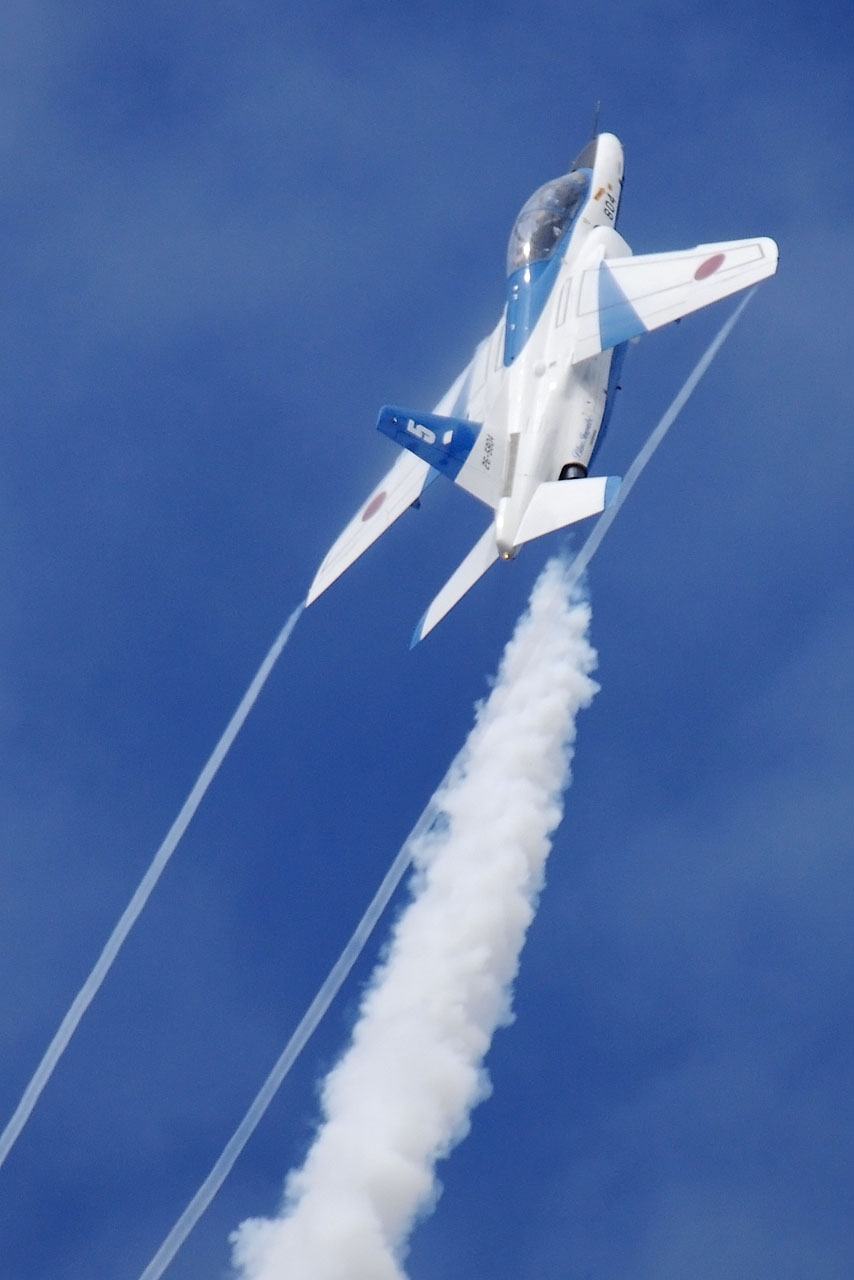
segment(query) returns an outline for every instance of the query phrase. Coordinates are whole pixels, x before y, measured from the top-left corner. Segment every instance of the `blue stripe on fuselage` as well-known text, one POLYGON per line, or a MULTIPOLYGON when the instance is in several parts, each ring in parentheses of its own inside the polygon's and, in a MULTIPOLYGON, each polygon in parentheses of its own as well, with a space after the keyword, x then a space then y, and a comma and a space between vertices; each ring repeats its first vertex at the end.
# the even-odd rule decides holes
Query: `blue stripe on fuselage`
POLYGON ((600 340, 602 351, 619 346, 631 338, 647 332, 647 327, 620 287, 608 266, 607 260, 603 260, 599 268, 598 279, 600 340))
POLYGON ((511 365, 524 347, 548 300, 562 261, 562 255, 549 260, 530 264, 520 268, 508 278, 507 293, 507 308, 503 362, 505 366, 511 365))
POLYGON ((503 362, 506 367, 512 365, 524 347, 546 305, 572 237, 573 232, 592 195, 592 170, 578 170, 588 174, 588 192, 558 244, 551 258, 521 267, 508 277, 505 337, 503 362))
POLYGON ((623 343, 616 347, 613 351, 609 372, 604 412, 594 448, 587 466, 591 467, 607 431, 613 411, 615 402, 615 393, 619 388, 619 381, 629 344, 623 343))

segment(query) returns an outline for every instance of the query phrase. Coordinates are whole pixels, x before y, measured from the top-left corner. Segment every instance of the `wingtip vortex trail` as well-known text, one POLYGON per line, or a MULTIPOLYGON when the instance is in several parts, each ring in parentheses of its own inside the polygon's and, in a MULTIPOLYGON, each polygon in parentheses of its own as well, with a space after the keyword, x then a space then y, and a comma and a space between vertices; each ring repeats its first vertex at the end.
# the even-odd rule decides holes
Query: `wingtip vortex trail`
POLYGON ((114 928, 94 966, 72 1002, 0 1137, 0 1168, 13 1148, 84 1015, 104 982, 122 946, 142 911, 257 699, 305 607, 301 602, 292 612, 267 653, 173 823, 114 928))

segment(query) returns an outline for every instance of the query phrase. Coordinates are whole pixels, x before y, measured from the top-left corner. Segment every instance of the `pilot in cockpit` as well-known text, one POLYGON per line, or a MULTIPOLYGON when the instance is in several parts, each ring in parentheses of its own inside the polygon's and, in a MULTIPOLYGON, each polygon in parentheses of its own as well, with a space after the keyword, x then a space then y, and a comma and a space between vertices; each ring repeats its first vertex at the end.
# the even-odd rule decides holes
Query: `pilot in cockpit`
POLYGON ((584 171, 575 171, 544 184, 532 195, 521 211, 512 231, 508 248, 507 267, 508 276, 523 267, 550 259, 587 194, 590 176, 584 171))

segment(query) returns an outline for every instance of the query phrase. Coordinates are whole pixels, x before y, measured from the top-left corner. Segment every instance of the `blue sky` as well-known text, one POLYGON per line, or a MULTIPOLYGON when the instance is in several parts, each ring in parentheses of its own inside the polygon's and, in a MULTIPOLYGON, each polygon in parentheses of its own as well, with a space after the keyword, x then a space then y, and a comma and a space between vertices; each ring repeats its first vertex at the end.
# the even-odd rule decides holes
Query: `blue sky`
MULTIPOLYGON (((395 455, 372 427, 380 403, 434 404, 499 314, 506 235, 530 191, 562 170, 587 139, 595 100, 627 151, 620 231, 638 253, 757 233, 776 237, 782 258, 620 516, 590 574, 601 692, 580 721, 573 785, 517 986, 515 1025, 498 1033, 488 1063, 495 1089, 442 1173, 445 1195, 413 1239, 409 1276, 669 1280, 685 1276, 831 1279, 850 1275, 852 796, 852 443, 848 365, 852 281, 850 12, 846 6, 683 4, 388 5, 157 4, 9 2, 0 17, 2 340, 0 675, 0 968, 0 1111, 7 1116, 275 633, 304 593, 326 548, 395 455)), ((137 1276, 230 1135, 465 734, 548 547, 497 568, 418 651, 406 647, 416 619, 483 526, 483 511, 449 486, 441 486, 307 613, 222 773, 0 1176, 0 1252, 14 1280, 137 1276)), ((313 1130, 317 1082, 344 1045, 375 950, 365 960, 169 1275, 179 1280, 225 1273, 228 1234, 246 1215, 270 1212, 313 1130)), ((724 307, 651 337, 630 351, 601 466, 623 470, 721 321, 724 307)))

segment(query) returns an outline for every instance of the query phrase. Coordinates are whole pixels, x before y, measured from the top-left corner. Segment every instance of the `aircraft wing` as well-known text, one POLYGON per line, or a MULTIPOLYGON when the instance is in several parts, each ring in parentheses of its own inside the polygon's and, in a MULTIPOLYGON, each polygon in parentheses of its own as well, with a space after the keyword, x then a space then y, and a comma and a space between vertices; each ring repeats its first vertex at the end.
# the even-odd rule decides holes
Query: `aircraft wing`
POLYGON ((424 488, 431 468, 427 462, 408 452, 403 452, 360 509, 336 540, 317 571, 306 598, 306 605, 310 605, 329 586, 418 499, 424 488))
MULTIPOLYGON (((419 497, 430 480, 438 475, 426 460, 405 450, 336 540, 321 564, 311 584, 306 600, 308 606, 361 556, 419 497)), ((464 412, 468 402, 472 367, 478 356, 475 352, 475 357, 461 373, 436 406, 435 413, 464 412)))
POLYGON ((606 259, 584 271, 579 292, 576 342, 572 360, 573 364, 677 319, 757 283, 775 273, 778 259, 777 243, 767 237, 701 245, 689 250, 606 259))

